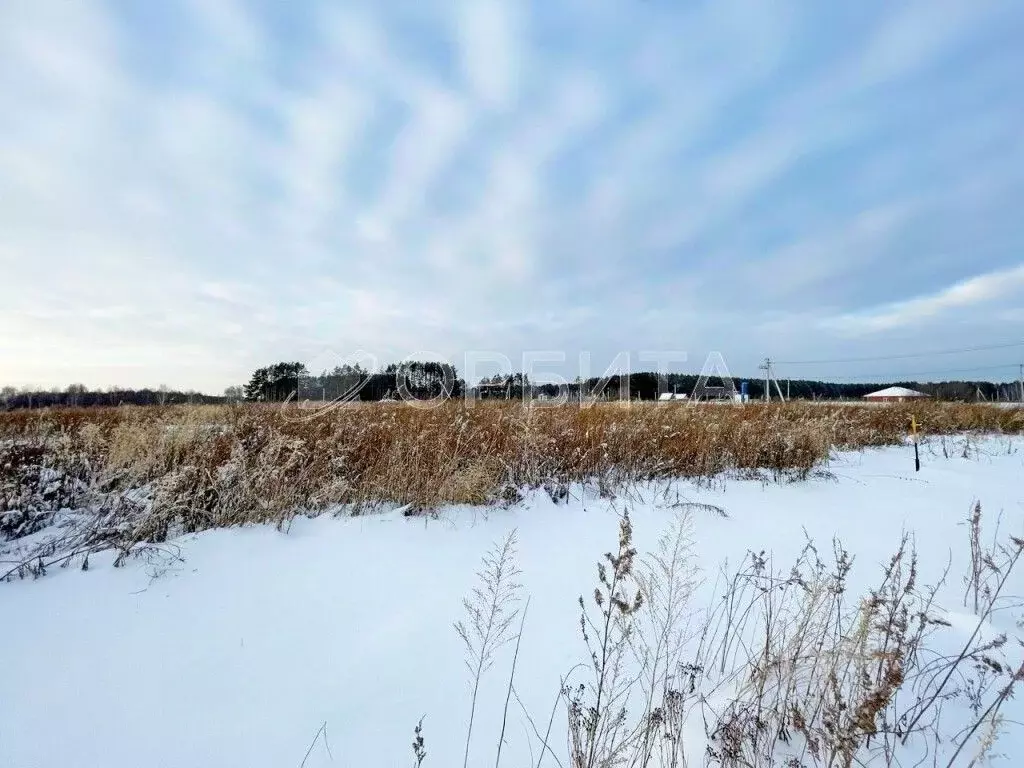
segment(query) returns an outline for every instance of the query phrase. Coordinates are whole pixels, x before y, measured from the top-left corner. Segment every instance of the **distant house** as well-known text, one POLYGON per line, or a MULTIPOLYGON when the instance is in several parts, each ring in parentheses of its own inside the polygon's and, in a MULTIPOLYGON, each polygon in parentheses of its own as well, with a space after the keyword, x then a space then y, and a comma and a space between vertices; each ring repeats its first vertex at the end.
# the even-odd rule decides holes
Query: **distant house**
POLYGON ((659 395, 658 401, 660 402, 678 400, 676 401, 684 400, 688 400, 688 395, 683 393, 664 392, 659 395))
POLYGON ((499 399, 506 400, 511 399, 512 393, 512 377, 507 377, 503 381, 491 383, 486 383, 482 382, 475 387, 477 399, 499 399))
POLYGON ((694 399, 700 401, 725 401, 734 400, 735 391, 730 391, 726 386, 710 386, 698 383, 693 394, 694 399))
POLYGON ((930 397, 925 393, 907 388, 894 386, 864 395, 862 398, 870 402, 902 402, 915 399, 930 397))

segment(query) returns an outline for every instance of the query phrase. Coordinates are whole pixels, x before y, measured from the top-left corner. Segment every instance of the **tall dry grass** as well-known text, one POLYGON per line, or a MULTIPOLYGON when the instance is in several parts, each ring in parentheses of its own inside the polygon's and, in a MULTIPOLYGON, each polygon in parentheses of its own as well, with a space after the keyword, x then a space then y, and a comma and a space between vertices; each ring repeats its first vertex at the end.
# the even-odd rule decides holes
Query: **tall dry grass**
MULTIPOLYGON (((1001 733, 1022 726, 1003 711, 1024 682, 1024 643, 1011 628, 1024 626, 1024 602, 1010 590, 1011 578, 1024 556, 1024 538, 1003 532, 998 518, 990 541, 985 540, 981 503, 973 507, 967 521, 970 567, 965 576, 964 612, 939 604, 954 557, 936 584, 922 584, 912 537, 904 533, 873 579, 860 579, 854 558, 837 539, 829 551, 820 551, 810 539, 792 562, 775 562, 770 552, 749 552, 737 569, 723 563, 709 600, 692 601, 701 578, 690 533, 690 510, 682 510, 652 553, 642 558, 635 547, 628 509, 620 518, 618 544, 598 561, 593 596, 578 598, 581 660, 560 681, 559 720, 565 727, 565 747, 552 735, 553 709, 544 733, 517 696, 529 729, 524 729, 533 768, 545 762, 569 768, 686 768, 689 764, 730 768, 893 768, 915 765, 973 768, 997 757, 1001 733), (850 586, 854 579, 868 586, 864 592, 850 586)), ((521 598, 518 588, 496 589, 503 573, 517 573, 512 537, 486 556, 477 588, 465 603, 472 616, 507 615, 502 637, 518 649, 524 625, 512 636, 511 622, 521 598)), ((426 756, 422 718, 415 730, 414 765, 421 766, 426 756)), ((516 655, 512 655, 506 690, 515 693, 516 655)), ((495 748, 495 767, 500 768, 504 729, 495 748)), ((471 671, 480 669, 471 645, 466 659, 471 671)), ((472 681, 475 712, 479 670, 472 681)))
POLYGON ((250 522, 285 521, 298 512, 348 504, 355 513, 380 504, 408 505, 411 511, 451 503, 485 503, 515 499, 522 487, 543 487, 560 496, 571 483, 596 483, 611 493, 623 484, 675 477, 706 477, 730 470, 766 472, 777 477, 805 477, 835 450, 894 444, 904 439, 912 413, 931 436, 971 432, 1019 433, 1024 430, 1024 411, 939 403, 895 404, 878 408, 819 404, 717 405, 650 404, 536 407, 515 403, 448 403, 427 410, 402 403, 354 404, 321 412, 256 405, 145 408, 77 409, 0 413, 0 538, 13 538, 37 530, 60 507, 98 509, 107 535, 128 542, 161 541, 171 534, 250 522))

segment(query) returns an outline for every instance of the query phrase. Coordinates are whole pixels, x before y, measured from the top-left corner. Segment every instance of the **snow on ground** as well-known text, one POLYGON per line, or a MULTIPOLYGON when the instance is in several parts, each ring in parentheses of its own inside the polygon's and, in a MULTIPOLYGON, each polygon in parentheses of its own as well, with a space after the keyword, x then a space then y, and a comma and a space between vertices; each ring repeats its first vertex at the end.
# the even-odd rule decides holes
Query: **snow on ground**
MULTIPOLYGON (((731 479, 702 487, 680 481, 668 496, 642 502, 610 501, 576 489, 569 503, 556 505, 543 493, 531 494, 512 510, 449 508, 433 521, 392 514, 377 517, 298 519, 287 533, 264 527, 206 532, 173 542, 183 559, 140 561, 115 569, 111 557, 91 559, 89 572, 54 570, 39 580, 0 585, 0 767, 298 767, 319 728, 326 721, 330 755, 319 741, 308 756, 306 766, 412 766, 412 728, 425 713, 426 768, 460 765, 469 697, 461 645, 453 629, 483 554, 512 528, 518 528, 520 577, 531 599, 517 671, 518 688, 530 713, 543 728, 559 688, 559 678, 583 657, 576 598, 593 592, 596 559, 616 545, 618 511, 629 505, 640 552, 651 549, 673 514, 665 498, 719 505, 729 517, 705 510, 693 512, 697 554, 710 582, 722 559, 738 562, 748 550, 770 550, 782 563, 798 554, 806 533, 824 545, 837 535, 857 558, 852 583, 871 584, 905 530, 913 531, 922 557, 922 581, 934 581, 953 552, 953 578, 943 597, 949 608, 961 611, 965 532, 961 524, 976 499, 990 516, 1003 512, 1003 530, 1018 532, 1024 527, 1024 440, 1000 437, 979 441, 964 459, 961 441, 952 441, 948 459, 936 443, 923 452, 924 467, 916 474, 907 446, 839 455, 828 465, 832 475, 794 484, 731 479)), ((508 648, 482 690, 471 765, 492 765, 509 659, 508 648)), ((513 702, 503 765, 529 765, 525 719, 513 702)), ((1024 737, 1014 732, 999 745, 1012 759, 1024 758, 1024 737)), ((1018 701, 1010 719, 1023 720, 1018 701)), ((552 740, 563 748, 564 731, 552 740)))

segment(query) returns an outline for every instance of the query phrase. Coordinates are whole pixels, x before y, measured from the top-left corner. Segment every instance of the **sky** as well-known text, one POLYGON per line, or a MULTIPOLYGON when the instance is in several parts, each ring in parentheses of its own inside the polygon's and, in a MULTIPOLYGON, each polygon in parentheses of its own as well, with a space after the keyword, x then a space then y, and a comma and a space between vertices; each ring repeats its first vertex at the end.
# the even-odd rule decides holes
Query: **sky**
POLYGON ((695 371, 717 350, 735 374, 754 373, 762 357, 780 360, 779 375, 830 379, 936 371, 934 378, 1009 379, 1024 356, 1024 90, 1024 5, 1016 0, 839 3, 731 0, 371 0, 273 2, 269 0, 3 0, 0 20, 0 385, 171 386, 217 392, 276 360, 318 361, 364 353, 384 363, 411 357, 447 358, 464 370, 465 355, 506 355, 517 369, 524 353, 571 377, 585 351, 596 374, 626 351, 638 371, 641 352, 688 358, 667 367, 695 371))

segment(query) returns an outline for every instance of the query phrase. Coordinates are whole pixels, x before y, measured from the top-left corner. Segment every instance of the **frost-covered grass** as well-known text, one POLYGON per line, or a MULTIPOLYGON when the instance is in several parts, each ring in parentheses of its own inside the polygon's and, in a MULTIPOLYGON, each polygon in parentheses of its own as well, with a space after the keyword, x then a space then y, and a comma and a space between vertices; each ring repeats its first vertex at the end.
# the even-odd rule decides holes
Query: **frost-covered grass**
POLYGON ((724 472, 765 474, 775 479, 807 478, 834 450, 896 444, 905 440, 911 414, 916 416, 927 436, 1022 432, 1024 411, 938 403, 897 404, 875 408, 798 404, 701 407, 681 404, 634 404, 540 407, 503 403, 449 403, 433 408, 381 403, 346 406, 325 412, 267 406, 131 408, 0 413, 0 540, 21 538, 51 524, 62 509, 85 512, 69 541, 43 556, 64 556, 73 544, 79 554, 113 546, 126 551, 141 543, 158 543, 181 533, 254 522, 285 523, 300 511, 344 508, 352 513, 403 505, 413 514, 448 504, 513 503, 524 489, 542 488, 558 499, 570 484, 591 483, 610 496, 635 483, 678 478, 709 478, 724 472))
POLYGON ((935 438, 925 446, 920 474, 906 445, 837 453, 805 482, 779 483, 764 477, 636 481, 610 497, 596 484, 569 483, 563 496, 535 489, 507 506, 445 506, 414 520, 396 512, 367 517, 295 516, 285 528, 258 526, 186 534, 119 560, 117 551, 93 553, 86 573, 79 561, 1 587, 0 765, 207 766, 412 766, 414 728, 420 721, 424 766, 495 766, 499 742, 502 766, 592 766, 616 752, 626 765, 787 765, 970 765, 1003 755, 1008 766, 1024 758, 1023 708, 1012 695, 1023 658, 1018 603, 1024 581, 1015 563, 1024 510, 1024 441, 1005 437, 935 438), (488 626, 498 627, 488 654, 473 656, 488 626))

